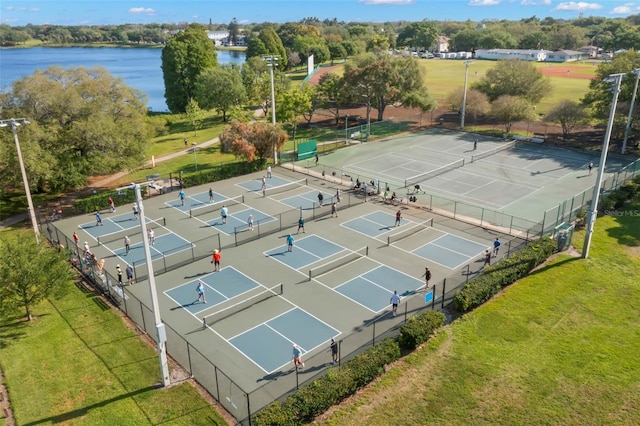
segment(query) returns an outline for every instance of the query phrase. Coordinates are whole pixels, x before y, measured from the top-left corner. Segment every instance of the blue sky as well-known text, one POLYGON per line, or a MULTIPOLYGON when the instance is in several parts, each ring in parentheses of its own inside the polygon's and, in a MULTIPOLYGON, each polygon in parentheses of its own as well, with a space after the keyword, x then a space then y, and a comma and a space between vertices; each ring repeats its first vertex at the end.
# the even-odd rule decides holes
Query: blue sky
POLYGON ((115 0, 49 0, 45 1, 17 0, 3 0, 0 9, 0 22, 14 26, 33 24, 88 25, 159 22, 160 23, 191 22, 208 23, 210 18, 215 23, 229 23, 234 16, 240 23, 298 21, 304 17, 333 18, 346 22, 359 21, 383 22, 388 21, 419 21, 424 19, 461 21, 465 20, 500 19, 517 20, 535 15, 540 18, 549 17, 568 19, 577 18, 581 12, 586 16, 621 17, 640 13, 640 0, 635 2, 609 0, 585 1, 529 0, 232 0, 149 0, 145 1, 115 0))

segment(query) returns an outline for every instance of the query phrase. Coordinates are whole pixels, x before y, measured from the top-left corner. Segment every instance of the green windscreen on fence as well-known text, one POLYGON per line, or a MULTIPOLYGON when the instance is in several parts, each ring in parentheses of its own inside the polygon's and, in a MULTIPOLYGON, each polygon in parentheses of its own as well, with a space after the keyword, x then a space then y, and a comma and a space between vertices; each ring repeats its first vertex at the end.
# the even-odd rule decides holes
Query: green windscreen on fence
POLYGON ((316 156, 317 152, 317 140, 309 140, 311 141, 303 142, 298 144, 298 160, 308 159, 316 156))

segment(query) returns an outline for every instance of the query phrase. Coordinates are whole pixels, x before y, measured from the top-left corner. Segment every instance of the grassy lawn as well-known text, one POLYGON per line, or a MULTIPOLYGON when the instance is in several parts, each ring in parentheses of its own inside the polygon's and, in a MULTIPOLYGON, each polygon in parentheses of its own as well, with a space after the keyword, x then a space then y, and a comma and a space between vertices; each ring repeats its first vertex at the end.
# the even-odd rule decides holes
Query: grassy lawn
POLYGON ((224 420, 190 383, 183 382, 165 389, 156 387, 160 382, 158 358, 155 352, 124 324, 121 318, 99 298, 80 287, 70 285, 69 295, 60 300, 42 303, 33 310, 37 317, 29 323, 16 318, 0 319, 0 365, 4 373, 12 408, 18 424, 40 424, 67 423, 93 425, 121 425, 125 424, 148 425, 166 424, 171 425, 227 424, 224 420))
POLYGON ((157 128, 162 128, 166 133, 152 139, 149 144, 148 155, 153 155, 157 157, 185 150, 184 141, 187 137, 189 145, 194 142, 197 144, 208 141, 217 137, 221 134, 226 123, 222 122, 222 117, 214 112, 207 112, 203 119, 201 128, 195 132, 192 125, 182 114, 170 114, 166 113, 152 114, 149 119, 153 126, 157 128))
MULTIPOLYGON (((431 59, 433 60, 420 60, 420 64, 426 72, 426 85, 432 97, 439 100, 444 99, 454 90, 463 87, 465 70, 464 61, 431 59)), ((545 113, 560 101, 565 99, 578 100, 588 92, 589 79, 573 79, 561 77, 550 77, 553 88, 552 93, 537 105, 537 112, 545 113)), ((474 60, 469 67, 468 76, 468 87, 483 77, 487 71, 495 66, 496 61, 474 60)), ((579 63, 562 64, 562 68, 581 68, 589 65, 579 63)), ((586 69, 578 72, 586 73, 586 69)), ((549 66, 546 63, 540 66, 549 66)))
MULTIPOLYGON (((323 424, 341 425, 436 424, 463 425, 527 424, 532 425, 568 424, 575 425, 640 424, 640 385, 637 379, 640 373, 637 356, 640 351, 638 307, 640 303, 640 221, 637 216, 598 218, 589 260, 560 255, 544 267, 505 291, 501 296, 446 327, 426 346, 402 360, 378 381, 323 420, 323 424)), ((582 233, 573 239, 576 247, 582 247, 582 233)), ((640 201, 630 208, 640 210, 640 201)))

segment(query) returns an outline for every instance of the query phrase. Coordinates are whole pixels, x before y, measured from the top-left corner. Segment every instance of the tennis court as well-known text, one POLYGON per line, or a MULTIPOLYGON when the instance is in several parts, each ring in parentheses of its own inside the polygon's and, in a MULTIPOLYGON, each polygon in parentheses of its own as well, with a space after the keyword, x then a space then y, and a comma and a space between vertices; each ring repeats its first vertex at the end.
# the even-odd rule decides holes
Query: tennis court
POLYGON ((376 239, 389 232, 395 229, 410 226, 413 222, 405 218, 401 218, 399 227, 396 227, 396 215, 392 212, 378 210, 360 217, 341 223, 342 226, 351 230, 376 239))
MULTIPOLYGON (((181 252, 194 249, 195 245, 178 235, 165 228, 154 228, 154 243, 150 246, 151 260, 156 260, 179 254, 181 252)), ((143 265, 146 263, 143 243, 141 234, 138 233, 131 237, 130 249, 127 253, 123 240, 110 241, 101 244, 112 253, 120 258, 125 263, 137 266, 143 265)))
POLYGON ((335 193, 331 194, 323 190, 315 191, 313 190, 280 199, 278 199, 279 202, 293 208, 299 208, 303 210, 309 210, 321 207, 319 201, 318 194, 322 193, 323 199, 322 206, 330 206, 332 203, 337 201, 337 197, 335 193))

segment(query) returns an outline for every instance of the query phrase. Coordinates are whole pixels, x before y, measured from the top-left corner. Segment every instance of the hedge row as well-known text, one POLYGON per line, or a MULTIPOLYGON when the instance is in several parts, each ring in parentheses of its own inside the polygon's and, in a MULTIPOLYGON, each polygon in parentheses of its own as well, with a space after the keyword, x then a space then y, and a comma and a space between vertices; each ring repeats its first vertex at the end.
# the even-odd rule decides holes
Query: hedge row
POLYGON ((612 210, 621 208, 627 200, 630 200, 634 198, 638 192, 640 187, 640 174, 631 182, 627 182, 618 189, 611 192, 601 199, 599 210, 601 213, 608 210, 612 210))
POLYGON ((260 426, 291 425, 297 425, 310 422, 317 416, 356 392, 382 374, 385 370, 385 366, 399 359, 401 354, 400 347, 413 350, 420 344, 426 342, 435 331, 445 323, 445 317, 441 312, 429 311, 422 314, 411 316, 406 324, 401 327, 401 334, 397 341, 391 338, 386 339, 382 342, 338 367, 330 368, 326 375, 301 388, 286 398, 284 402, 274 401, 253 418, 253 424, 260 426))
MULTIPOLYGON (((108 199, 113 198, 116 206, 135 202, 135 191, 132 189, 128 189, 119 192, 107 191, 81 199, 78 199, 73 202, 73 207, 77 213, 89 213, 109 209, 108 199)), ((141 189, 143 198, 145 195, 147 187, 142 186, 141 189)))
POLYGON ((411 316, 405 325, 402 326, 400 335, 398 341, 400 347, 406 350, 413 350, 421 344, 427 341, 435 331, 443 325, 445 321, 445 317, 443 313, 436 311, 428 311, 423 314, 411 316))
POLYGON ((467 312, 479 306, 493 296, 499 291, 527 274, 534 268, 546 260, 556 249, 557 245, 555 241, 546 237, 535 242, 509 257, 500 261, 488 269, 480 276, 467 284, 454 295, 454 306, 458 311, 467 312))

